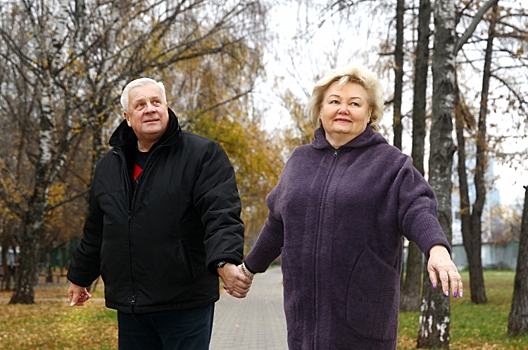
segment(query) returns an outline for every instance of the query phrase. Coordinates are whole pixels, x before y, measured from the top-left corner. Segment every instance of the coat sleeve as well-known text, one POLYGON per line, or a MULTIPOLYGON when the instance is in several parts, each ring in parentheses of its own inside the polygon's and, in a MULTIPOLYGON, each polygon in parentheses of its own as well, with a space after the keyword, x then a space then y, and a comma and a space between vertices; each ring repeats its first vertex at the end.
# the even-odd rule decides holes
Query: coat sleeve
POLYGON ((89 213, 84 225, 83 236, 79 245, 73 253, 67 275, 68 280, 73 283, 80 286, 86 287, 92 284, 100 274, 100 254, 102 241, 103 225, 103 213, 95 199, 94 191, 92 186, 89 203, 89 213))
POLYGON ((281 254, 284 243, 284 225, 279 210, 279 203, 282 184, 280 179, 278 185, 271 191, 266 200, 269 210, 268 216, 254 246, 245 259, 245 263, 248 269, 254 273, 261 273, 267 270, 271 263, 281 254))
POLYGON ((201 162, 199 172, 197 176, 193 191, 194 205, 200 214, 205 231, 204 241, 206 256, 206 264, 212 273, 216 274, 215 261, 224 260, 238 264, 242 262, 244 246, 244 225, 241 219, 241 202, 236 184, 235 172, 225 152, 220 145, 214 142, 209 142, 200 156, 201 162))

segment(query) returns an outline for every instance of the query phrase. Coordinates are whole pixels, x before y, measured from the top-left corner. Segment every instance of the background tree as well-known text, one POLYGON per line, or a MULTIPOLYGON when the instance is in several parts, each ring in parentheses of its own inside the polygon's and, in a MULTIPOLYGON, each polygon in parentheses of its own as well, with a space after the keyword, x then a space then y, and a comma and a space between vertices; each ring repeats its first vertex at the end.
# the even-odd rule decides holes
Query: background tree
POLYGON ((504 245, 514 242, 520 242, 523 205, 520 204, 516 205, 492 205, 491 212, 487 213, 487 219, 490 224, 489 230, 490 234, 489 242, 493 244, 504 245))
MULTIPOLYGON (((117 106, 120 91, 127 81, 139 76, 148 75, 158 79, 176 63, 201 58, 209 59, 235 48, 248 47, 247 59, 238 66, 259 65, 258 44, 263 34, 265 15, 264 9, 258 1, 236 1, 227 3, 210 0, 196 1, 191 3, 138 1, 123 0, 109 3, 78 0, 71 5, 68 1, 48 1, 34 2, 24 1, 10 3, 0 8, 3 20, 0 26, 0 37, 3 43, 2 62, 10 74, 2 88, 2 103, 3 118, 8 119, 15 144, 9 151, 19 149, 20 153, 2 152, 3 170, 14 186, 8 187, 5 180, 0 188, 0 197, 10 211, 18 216, 22 224, 21 245, 22 251, 20 272, 11 303, 33 303, 36 268, 45 235, 45 218, 52 210, 85 194, 90 180, 90 172, 81 173, 81 187, 69 187, 68 196, 56 203, 50 204, 50 189, 63 180, 58 176, 69 159, 90 164, 91 169, 105 146, 109 133, 122 118, 117 106), (17 175, 13 154, 19 159, 24 170, 17 175), (82 144, 84 152, 74 153, 76 144, 82 144), (84 147, 89 140, 93 141, 91 150, 84 147), (8 188, 16 188, 14 196, 8 188)), ((254 71, 241 69, 232 85, 255 80, 254 71)), ((170 78, 184 83, 185 76, 175 72, 170 78)), ((79 174, 73 172, 66 172, 70 178, 79 174)), ((228 98, 234 100, 240 97, 235 95, 228 98)), ((216 101, 212 108, 222 103, 216 101)))
POLYGON ((404 51, 403 47, 404 43, 404 24, 405 0, 396 0, 396 37, 394 49, 394 88, 393 111, 393 145, 401 150, 402 148, 402 96, 403 92, 404 60, 404 51))
MULTIPOLYGON (((481 101, 479 111, 478 128, 476 138, 476 166, 474 174, 474 180, 476 192, 476 196, 471 212, 467 206, 466 199, 461 203, 462 231, 468 262, 470 277, 470 288, 472 301, 478 304, 487 302, 487 298, 485 292, 481 255, 482 231, 482 215, 486 198, 486 176, 488 168, 487 141, 487 125, 488 103, 490 76, 490 71, 495 33, 495 27, 498 6, 495 4, 492 12, 484 61, 481 101), (469 220, 464 218, 469 215, 469 220), (469 227, 465 226, 469 223, 469 227)), ((463 153, 459 151, 459 162, 465 162, 465 157, 463 153)), ((464 142, 464 137, 458 137, 459 143, 464 142)), ((459 172, 459 179, 465 179, 465 175, 461 177, 459 172)))
POLYGON ((519 246, 519 252, 514 283, 514 289, 510 313, 508 323, 508 336, 515 336, 524 335, 528 334, 528 317, 526 316, 528 313, 528 186, 524 186, 525 190, 525 196, 523 209, 522 220, 521 234, 519 246))
MULTIPOLYGON (((484 238, 482 216, 485 207, 486 195, 493 181, 488 174, 489 167, 488 159, 505 160, 514 164, 514 154, 504 157, 500 151, 505 143, 509 143, 505 136, 510 124, 516 134, 512 139, 525 137, 527 131, 522 131, 522 116, 515 123, 504 123, 504 117, 509 114, 508 109, 500 106, 517 106, 516 110, 524 115, 526 101, 518 89, 526 83, 526 76, 517 69, 526 65, 524 60, 519 57, 518 52, 523 50, 524 44, 516 39, 527 34, 522 24, 526 15, 522 9, 517 8, 510 3, 494 1, 487 1, 482 7, 480 3, 469 3, 463 11, 474 10, 477 18, 490 6, 494 6, 493 11, 486 16, 479 28, 474 20, 470 25, 479 33, 471 38, 462 36, 469 43, 463 47, 459 42, 456 49, 460 50, 459 77, 465 71, 464 67, 476 67, 475 50, 482 51, 483 67, 473 71, 482 77, 481 89, 474 94, 481 102, 473 107, 468 99, 470 88, 467 83, 457 84, 460 91, 457 95, 459 99, 457 111, 458 169, 461 208, 460 213, 464 243, 469 262, 471 298, 474 303, 486 303, 486 298, 481 257, 481 245, 484 238), (473 183, 469 183, 468 175, 473 174, 473 183), (478 126, 474 120, 478 113, 478 126), (471 194, 475 194, 471 206, 471 194), (469 155, 470 149, 474 154, 469 155), (470 191, 473 184, 474 191, 470 191), (500 116, 496 122, 496 116, 500 116)), ((467 21, 467 16, 462 11, 460 18, 467 21)), ((492 216, 490 222, 496 221, 492 216)))
MULTIPOLYGON (((451 242, 452 234, 452 224, 451 201, 452 182, 451 177, 453 156, 455 148, 451 134, 453 130, 452 122, 454 105, 453 90, 454 86, 455 56, 453 49, 456 40, 455 31, 455 6, 453 0, 436 0, 434 7, 434 23, 435 27, 434 40, 434 48, 432 68, 433 76, 433 89, 432 118, 430 136, 429 180, 438 200, 438 219, 448 241, 451 242)), ((418 348, 449 348, 450 320, 450 309, 449 298, 442 294, 442 289, 439 285, 436 289, 431 288, 428 275, 424 273, 424 283, 418 339, 417 344, 418 348)))
MULTIPOLYGON (((431 4, 429 0, 420 0, 419 12, 418 15, 417 42, 414 57, 414 78, 413 95, 412 118, 412 148, 411 155, 414 167, 424 176, 426 176, 424 166, 427 105, 426 103, 429 61, 429 47, 431 12, 431 4)), ((409 242, 405 278, 402 287, 400 301, 400 311, 419 311, 420 307, 421 276, 423 261, 423 254, 414 242, 409 242)))

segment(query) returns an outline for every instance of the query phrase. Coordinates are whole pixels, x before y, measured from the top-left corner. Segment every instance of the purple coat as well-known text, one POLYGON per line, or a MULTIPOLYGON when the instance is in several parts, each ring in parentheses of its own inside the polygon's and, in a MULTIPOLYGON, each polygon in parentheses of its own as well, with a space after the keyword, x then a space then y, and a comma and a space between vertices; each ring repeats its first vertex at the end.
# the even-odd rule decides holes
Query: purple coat
POLYGON ((431 246, 439 244, 450 247, 437 219, 437 207, 434 192, 420 173, 413 167, 411 158, 389 144, 383 137, 368 126, 365 132, 337 150, 328 143, 321 128, 315 132, 316 139, 309 145, 301 146, 293 152, 284 169, 277 185, 268 196, 269 215, 255 245, 244 261, 251 271, 263 273, 282 252, 282 267, 284 282, 284 305, 288 331, 288 344, 290 349, 330 349, 395 349, 397 341, 400 274, 402 266, 403 236, 416 243, 427 256, 431 246))

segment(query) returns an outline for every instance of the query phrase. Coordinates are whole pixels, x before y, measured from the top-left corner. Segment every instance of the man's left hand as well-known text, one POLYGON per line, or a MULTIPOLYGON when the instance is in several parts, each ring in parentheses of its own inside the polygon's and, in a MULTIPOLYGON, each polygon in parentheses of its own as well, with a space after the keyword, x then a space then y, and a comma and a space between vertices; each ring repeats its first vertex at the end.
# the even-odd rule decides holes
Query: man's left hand
POLYGON ((217 268, 218 273, 223 281, 224 287, 228 294, 238 298, 245 298, 250 288, 252 282, 249 278, 244 275, 236 265, 231 263, 227 263, 221 268, 217 268))

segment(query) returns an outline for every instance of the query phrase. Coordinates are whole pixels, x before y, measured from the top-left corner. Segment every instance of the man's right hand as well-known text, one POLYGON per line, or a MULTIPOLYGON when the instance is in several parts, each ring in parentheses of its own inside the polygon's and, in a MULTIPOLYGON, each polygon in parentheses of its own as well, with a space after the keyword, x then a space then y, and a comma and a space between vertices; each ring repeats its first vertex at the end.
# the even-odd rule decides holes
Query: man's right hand
POLYGON ((92 296, 88 291, 86 287, 82 287, 71 283, 68 292, 69 302, 70 300, 70 306, 84 306, 84 303, 89 300, 92 296))

